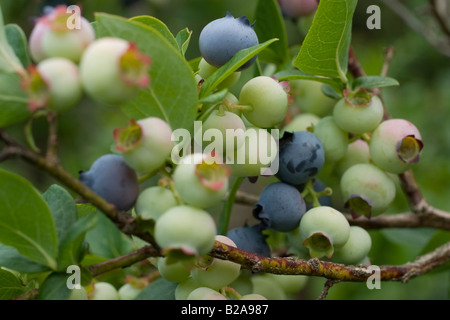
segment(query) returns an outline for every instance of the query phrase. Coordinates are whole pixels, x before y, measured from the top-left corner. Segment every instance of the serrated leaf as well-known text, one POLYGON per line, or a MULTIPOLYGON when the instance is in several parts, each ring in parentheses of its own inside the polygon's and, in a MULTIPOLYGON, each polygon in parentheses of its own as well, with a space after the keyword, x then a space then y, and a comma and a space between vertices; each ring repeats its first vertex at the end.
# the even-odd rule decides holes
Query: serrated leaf
POLYGON ((28 180, 10 172, 0 169, 0 242, 8 246, 13 246, 23 255, 36 262, 47 266, 54 270, 57 267, 56 258, 58 251, 58 243, 56 227, 51 213, 47 204, 39 193, 28 180))
POLYGON ((223 81, 240 67, 252 58, 278 39, 272 39, 265 42, 251 47, 246 49, 241 50, 232 57, 226 64, 221 67, 206 79, 202 85, 200 95, 200 99, 203 99, 205 97, 215 88, 223 81))
POLYGON ((180 53, 178 49, 155 29, 142 23, 107 14, 97 14, 97 37, 118 37, 134 42, 143 53, 151 57, 152 61, 150 70, 151 86, 147 89, 142 91, 135 99, 124 105, 122 109, 127 116, 136 120, 148 117, 158 117, 166 121, 172 129, 185 128, 192 131, 198 107, 198 88, 190 66, 180 53))
POLYGON ((346 83, 346 77, 349 47, 351 41, 352 21, 354 12, 357 4, 357 0, 334 0, 332 1, 320 1, 318 8, 315 14, 313 22, 303 43, 299 53, 294 62, 295 67, 307 73, 332 78, 339 78, 342 82, 346 83))
POLYGON ((259 0, 256 8, 255 19, 255 25, 254 29, 258 36, 260 43, 275 38, 280 40, 271 45, 268 50, 263 52, 259 59, 278 64, 282 64, 290 60, 290 56, 285 25, 280 8, 276 0, 259 0), (265 55, 266 52, 270 54, 265 55))
POLYGON ((159 278, 153 282, 142 291, 134 300, 175 300, 175 289, 178 284, 174 282, 171 282, 163 278, 159 278))
POLYGON ((19 279, 12 273, 6 270, 4 270, 0 268, 0 300, 9 300, 23 293, 24 289, 21 283, 20 279, 19 279))
POLYGON ((368 89, 385 87, 394 86, 398 86, 399 82, 395 79, 389 77, 379 76, 365 76, 357 78, 356 78, 353 83, 353 87, 354 89, 363 88, 368 89))

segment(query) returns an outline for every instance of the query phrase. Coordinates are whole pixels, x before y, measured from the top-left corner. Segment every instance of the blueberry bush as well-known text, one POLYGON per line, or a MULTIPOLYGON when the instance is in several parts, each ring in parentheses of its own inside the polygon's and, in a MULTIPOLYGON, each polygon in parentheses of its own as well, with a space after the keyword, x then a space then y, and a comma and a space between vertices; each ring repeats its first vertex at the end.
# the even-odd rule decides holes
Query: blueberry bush
POLYGON ((165 1, 112 1, 107 5, 87 0, 78 5, 56 1, 31 5, 24 1, 4 1, 0 11, 0 300, 253 300, 421 298, 447 300, 450 292, 450 208, 447 202, 449 138, 444 130, 448 104, 450 28, 446 1, 430 1, 423 10, 434 24, 433 36, 411 23, 413 10, 396 1, 376 1, 372 4, 355 0, 272 0, 199 2, 171 4, 186 15, 176 23, 165 1), (393 47, 385 44, 380 33, 396 24, 383 19, 396 14, 413 28, 393 47), (14 14, 20 6, 25 9, 28 20, 14 14), (421 35, 425 35, 429 52, 423 50, 421 35))

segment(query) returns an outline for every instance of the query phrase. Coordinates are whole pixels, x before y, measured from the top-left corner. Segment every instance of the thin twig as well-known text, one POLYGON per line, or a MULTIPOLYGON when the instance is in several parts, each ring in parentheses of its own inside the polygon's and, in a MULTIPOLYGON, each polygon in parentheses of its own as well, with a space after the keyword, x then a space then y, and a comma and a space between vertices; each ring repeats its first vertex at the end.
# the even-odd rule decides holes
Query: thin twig
POLYGON ((335 284, 339 282, 339 280, 337 280, 327 279, 324 285, 324 287, 321 293, 317 299, 315 300, 324 300, 328 294, 330 288, 335 284))

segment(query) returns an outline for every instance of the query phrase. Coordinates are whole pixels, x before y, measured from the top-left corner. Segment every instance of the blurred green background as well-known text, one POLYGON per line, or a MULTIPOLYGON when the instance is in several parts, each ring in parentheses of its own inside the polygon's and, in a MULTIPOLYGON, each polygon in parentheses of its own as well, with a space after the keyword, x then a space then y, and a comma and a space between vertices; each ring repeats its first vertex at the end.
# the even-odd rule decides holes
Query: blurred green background
MULTIPOLYGON (((353 30, 353 46, 357 57, 368 74, 375 75, 380 73, 384 59, 384 49, 389 46, 395 47, 395 55, 390 65, 389 76, 396 78, 401 86, 383 89, 384 101, 393 118, 404 118, 415 124, 422 133, 424 146, 420 162, 414 168, 416 178, 427 200, 433 205, 441 209, 450 211, 450 130, 447 126, 450 120, 450 58, 440 53, 419 34, 410 29, 401 19, 379 1, 360 0, 355 14, 353 30), (370 30, 366 28, 367 5, 379 5, 381 12, 381 30, 370 30)), ((84 16, 92 22, 95 12, 106 12, 127 17, 139 15, 152 15, 163 21, 174 34, 186 27, 194 32, 187 55, 188 60, 199 56, 198 37, 202 28, 210 21, 222 17, 228 11, 236 16, 246 15, 252 22, 257 0, 143 0, 139 1, 99 0, 82 0, 73 2, 82 6, 84 16)), ((87 170, 95 159, 111 150, 113 129, 127 124, 128 119, 114 108, 98 105, 86 99, 80 107, 63 115, 60 120, 59 150, 62 164, 76 176, 79 170, 87 170)), ((383 282, 380 290, 369 290, 361 283, 339 283, 330 290, 327 299, 448 299, 450 295, 450 273, 448 265, 404 284, 397 282, 383 282)), ((413 230, 395 229, 370 231, 373 241, 370 257, 373 264, 403 264, 428 251, 450 239, 450 232, 436 231, 432 229, 422 228, 413 230)), ((15 0, 1 0, 5 23, 15 23, 20 25, 28 36, 33 26, 34 19, 40 15, 45 5, 55 5, 59 1, 15 0)), ((20 161, 1 163, 2 168, 10 169, 28 177, 42 191, 55 182, 45 174, 20 161)), ((285 20, 290 45, 300 45, 313 18, 309 17, 297 21, 285 20)), ((407 5, 415 10, 427 25, 436 30, 437 26, 427 10, 428 1, 410 0, 407 5)), ((298 297, 305 299, 314 299, 320 294, 325 280, 321 278, 313 278, 298 297)), ((46 139, 46 122, 38 119, 33 128, 38 146, 44 147, 46 139)), ((251 207, 236 205, 234 214, 239 215, 233 222, 235 226, 251 220, 251 207)), ((404 197, 400 194, 390 210, 391 213, 409 211, 404 197)), ((245 183, 242 188, 256 194, 271 180, 262 179, 256 184, 245 183)), ((7 129, 16 138, 23 139, 23 124, 7 129)))

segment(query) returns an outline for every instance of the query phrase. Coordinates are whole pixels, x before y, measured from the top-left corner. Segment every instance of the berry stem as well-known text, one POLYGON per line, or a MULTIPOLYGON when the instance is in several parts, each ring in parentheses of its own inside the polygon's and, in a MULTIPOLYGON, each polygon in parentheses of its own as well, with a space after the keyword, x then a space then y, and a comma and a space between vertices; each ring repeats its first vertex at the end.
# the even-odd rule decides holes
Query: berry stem
POLYGON ((228 230, 228 227, 231 216, 233 205, 235 201, 236 194, 240 187, 244 179, 243 177, 238 177, 234 182, 228 195, 221 214, 218 226, 218 234, 220 234, 225 235, 228 230))
POLYGON ((237 105, 232 103, 227 100, 224 100, 224 104, 230 111, 234 109, 244 111, 252 111, 255 109, 251 106, 249 105, 237 105))

